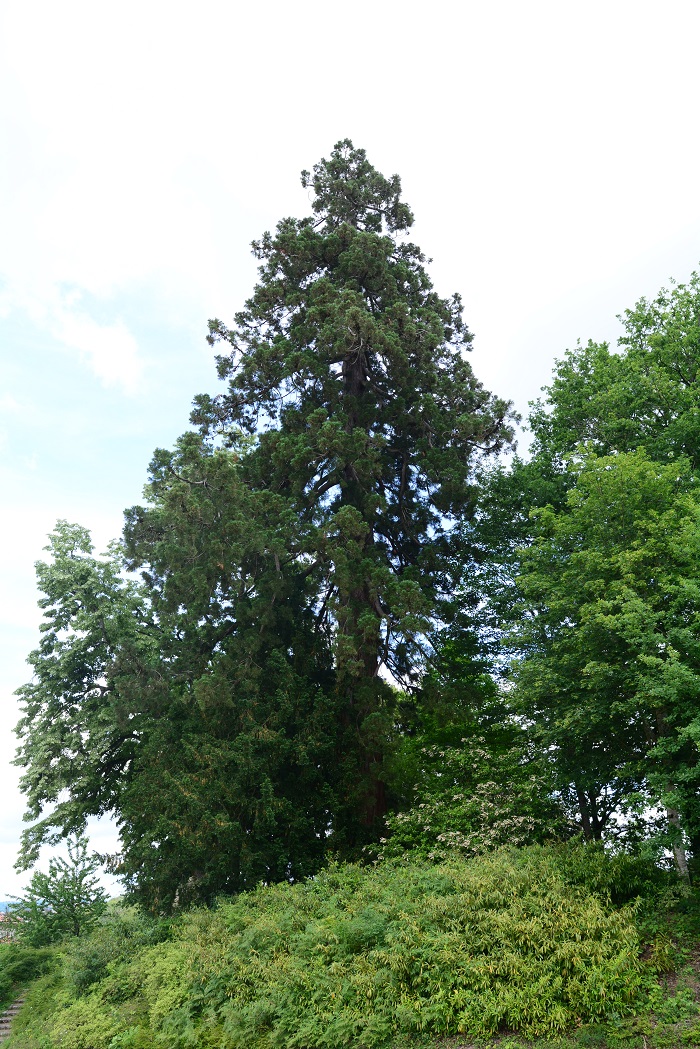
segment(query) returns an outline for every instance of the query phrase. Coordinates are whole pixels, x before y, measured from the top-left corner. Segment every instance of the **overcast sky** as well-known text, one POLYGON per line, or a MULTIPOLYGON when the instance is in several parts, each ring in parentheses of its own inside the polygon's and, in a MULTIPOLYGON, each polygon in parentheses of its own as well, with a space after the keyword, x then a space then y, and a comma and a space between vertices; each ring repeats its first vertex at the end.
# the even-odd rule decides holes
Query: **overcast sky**
MULTIPOLYGON (((522 410, 549 378, 553 359, 579 339, 617 340, 617 314, 674 278, 682 282, 700 262, 697 40, 700 34, 700 7, 695 0, 552 2, 403 2, 191 3, 4 0, 0 12, 0 446, 3 511, 0 517, 0 692, 4 711, 0 753, 0 900, 29 880, 13 871, 23 805, 12 765, 17 707, 12 692, 27 679, 26 655, 37 643, 39 619, 33 565, 59 516, 90 526, 100 549, 121 531, 121 510, 139 500, 152 450, 170 444, 187 426, 192 396, 217 387, 211 351, 204 340, 209 316, 227 321, 251 291, 256 274, 248 243, 284 216, 310 212, 298 175, 348 135, 387 176, 397 171, 416 217, 413 238, 434 261, 430 270, 441 293, 461 292, 475 342, 471 361, 479 378, 522 410)), ((104 851, 117 850, 111 827, 96 828, 92 840, 104 851)))

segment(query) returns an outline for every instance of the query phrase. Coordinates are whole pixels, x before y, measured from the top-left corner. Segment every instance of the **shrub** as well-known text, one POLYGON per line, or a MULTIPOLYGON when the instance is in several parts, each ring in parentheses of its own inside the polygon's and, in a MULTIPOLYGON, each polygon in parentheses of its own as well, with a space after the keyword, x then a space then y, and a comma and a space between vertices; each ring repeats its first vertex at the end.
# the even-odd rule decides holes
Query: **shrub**
POLYGON ((490 747, 484 738, 462 740, 460 746, 426 747, 422 749, 416 770, 420 777, 414 788, 414 804, 406 811, 393 814, 386 819, 387 837, 382 839, 376 854, 382 859, 399 858, 407 853, 440 862, 458 854, 467 857, 488 853, 503 845, 518 846, 553 840, 562 836, 566 829, 562 811, 553 798, 546 762, 532 759, 524 736, 513 740, 510 746, 490 747))
POLYGON ((399 1031, 485 1036, 507 1027, 529 1035, 552 1034, 574 1024, 630 1014, 651 979, 639 957, 638 937, 626 914, 612 911, 604 900, 565 880, 555 858, 538 849, 501 852, 489 858, 432 866, 383 864, 372 870, 353 867, 334 868, 303 885, 263 887, 211 912, 195 912, 184 919, 170 968, 146 980, 145 993, 154 1017, 169 1046, 221 1044, 242 1049, 372 1047, 386 1046, 399 1031), (202 1042, 191 1042, 196 1030, 202 1042))
POLYGON ((98 1000, 87 999, 74 1002, 58 1013, 52 1027, 52 1044, 59 1046, 63 1049, 109 1049, 113 1039, 119 1029, 118 1019, 113 1010, 107 1008, 98 1000))
POLYGON ((639 898, 652 898, 668 883, 669 873, 642 857, 620 852, 610 853, 599 843, 575 840, 566 844, 548 847, 547 854, 555 865, 561 877, 568 883, 582 888, 596 895, 609 899, 617 906, 639 898))
POLYGON ((91 935, 67 942, 64 947, 65 973, 68 985, 78 994, 84 993, 88 988, 107 975, 109 967, 132 958, 139 948, 163 941, 169 935, 169 923, 149 916, 137 908, 118 904, 111 906, 91 935))
POLYGON ((47 948, 39 949, 12 943, 0 947, 0 1007, 5 1007, 12 999, 18 990, 47 971, 52 966, 55 956, 53 951, 47 948))
POLYGON ((171 1049, 373 1049, 460 1034, 472 1039, 509 1029, 527 1036, 548 1035, 587 1023, 623 1025, 636 1011, 645 1013, 654 981, 653 967, 641 959, 634 907, 614 908, 610 897, 629 883, 602 853, 536 847, 500 850, 490 856, 436 863, 408 858, 368 867, 336 866, 301 884, 271 885, 217 904, 216 909, 190 911, 176 922, 168 942, 146 943, 147 920, 125 911, 83 942, 64 943, 65 969, 52 1011, 36 1027, 36 1044, 66 1049, 130 1049, 160 1045, 171 1049))

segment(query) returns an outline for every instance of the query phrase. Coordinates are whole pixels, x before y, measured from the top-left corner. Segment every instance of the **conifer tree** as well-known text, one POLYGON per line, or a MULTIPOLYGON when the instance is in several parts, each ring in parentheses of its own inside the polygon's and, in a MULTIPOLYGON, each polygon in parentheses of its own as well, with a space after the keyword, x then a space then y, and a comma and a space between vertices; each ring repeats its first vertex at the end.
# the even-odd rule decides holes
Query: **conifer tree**
POLYGON ((157 450, 144 505, 127 511, 123 550, 127 567, 143 575, 133 589, 120 581, 119 566, 93 558, 86 535, 64 524, 54 539, 54 565, 40 567, 47 584, 47 622, 42 648, 31 656, 36 679, 22 691, 26 705, 20 757, 33 817, 45 816, 25 836, 25 864, 43 841, 79 829, 86 814, 113 811, 120 825, 123 849, 118 868, 141 898, 155 910, 272 880, 304 877, 318 868, 328 850, 351 857, 379 834, 388 801, 384 758, 397 728, 389 679, 415 685, 421 673, 428 632, 449 619, 454 586, 463 573, 459 521, 473 510, 476 465, 511 439, 507 405, 482 389, 466 358, 472 339, 462 319, 460 297, 440 298, 431 285, 421 251, 405 237, 414 219, 401 197, 399 178, 385 179, 348 140, 301 179, 314 198, 311 217, 284 220, 252 246, 261 263, 259 284, 230 327, 212 320, 208 338, 221 349, 217 368, 228 386, 219 397, 198 396, 192 419, 200 432, 185 434, 173 451, 157 450), (76 584, 85 592, 76 605, 76 584))
POLYGON ((241 432, 256 435, 256 446, 243 463, 248 485, 283 495, 298 521, 300 552, 316 582, 316 621, 331 634, 342 722, 360 745, 343 748, 361 754, 358 767, 348 768, 348 784, 363 782, 360 821, 371 828, 382 814, 381 746, 387 732, 387 691, 379 675, 383 666, 401 683, 413 682, 422 660, 422 639, 437 619, 445 615, 458 576, 460 555, 455 524, 474 507, 474 465, 509 441, 508 405, 489 394, 475 377, 466 357, 471 341, 458 295, 441 299, 430 282, 421 250, 405 238, 414 218, 402 199, 399 177, 384 178, 347 139, 301 179, 313 195, 313 217, 285 220, 252 247, 261 264, 259 284, 230 328, 218 320, 210 322, 210 341, 225 349, 217 359, 220 376, 228 381, 227 392, 216 398, 198 397, 193 419, 207 433, 235 443, 241 432))
POLYGON ((88 840, 84 837, 75 837, 67 841, 68 858, 56 857, 50 860, 48 874, 36 870, 29 885, 24 888, 24 897, 15 897, 9 908, 9 919, 20 942, 33 947, 41 947, 55 942, 66 936, 79 936, 94 927, 107 907, 107 897, 96 873, 100 865, 98 856, 88 854, 88 840))

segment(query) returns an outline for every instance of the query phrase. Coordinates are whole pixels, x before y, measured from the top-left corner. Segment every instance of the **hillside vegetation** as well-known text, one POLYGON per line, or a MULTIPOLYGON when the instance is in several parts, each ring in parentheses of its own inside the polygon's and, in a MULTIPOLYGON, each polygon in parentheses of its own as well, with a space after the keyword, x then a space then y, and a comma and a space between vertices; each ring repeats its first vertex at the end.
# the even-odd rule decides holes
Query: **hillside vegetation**
MULTIPOLYGON (((700 1030, 691 985, 677 985, 671 997, 660 988, 659 973, 684 968, 684 936, 674 938, 671 914, 658 918, 664 875, 629 857, 608 858, 594 846, 501 849, 491 856, 432 865, 419 861, 333 866, 306 883, 264 886, 208 909, 195 909, 168 923, 146 917, 134 908, 115 906, 92 935, 66 941, 54 951, 53 970, 35 981, 7 1049, 143 1049, 153 1046, 230 1049, 376 1049, 403 1046, 434 1046, 452 1037, 456 1046, 507 1032, 529 1038, 578 1031, 576 1045, 700 1045, 700 1030)), ((692 936, 692 899, 685 899, 680 928, 692 936)))
POLYGON ((14 1044, 29 1049, 364 1049, 545 1038, 565 1045, 671 1049, 699 1044, 694 959, 700 835, 700 275, 626 311, 618 347, 588 342, 565 352, 530 414, 528 458, 516 455, 513 407, 484 388, 468 361, 472 342, 459 295, 439 296, 420 247, 409 240, 413 220, 397 175, 387 178, 347 139, 302 176, 312 213, 282 220, 252 245, 259 281, 231 322, 209 321, 222 392, 196 396, 189 428, 170 449, 155 449, 142 504, 127 509, 122 537, 98 557, 85 527, 59 520, 37 570, 43 621, 17 731, 27 811, 18 864, 34 867, 44 846, 68 839, 70 859, 35 873, 16 912, 19 940, 1 952, 6 998, 34 979, 14 1044), (105 815, 120 828, 118 853, 92 860, 81 836, 90 818, 105 815), (102 861, 125 885, 125 904, 105 912, 94 872, 102 861))

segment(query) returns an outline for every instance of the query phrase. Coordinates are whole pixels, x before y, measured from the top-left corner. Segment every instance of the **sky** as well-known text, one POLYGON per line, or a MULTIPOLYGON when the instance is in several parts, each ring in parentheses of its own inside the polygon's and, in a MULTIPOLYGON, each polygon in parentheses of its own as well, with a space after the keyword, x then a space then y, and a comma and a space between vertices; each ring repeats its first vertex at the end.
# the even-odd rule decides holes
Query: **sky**
MULTIPOLYGON (((248 244, 284 216, 311 212, 298 176, 348 136, 384 174, 398 173, 416 219, 412 237, 434 261, 429 269, 440 293, 461 292, 474 343, 471 361, 478 378, 522 412, 550 378, 553 361, 579 339, 615 342, 621 330, 616 316, 673 279, 682 282, 700 263, 700 223, 697 47, 700 7, 695 1, 593 0, 581 5, 543 0, 396 2, 213 2, 5 0, 0 8, 0 486, 0 699, 3 713, 0 740, 0 900, 20 891, 30 876, 13 870, 23 813, 12 729, 19 715, 14 690, 29 678, 26 656, 37 643, 40 620, 33 567, 58 517, 90 527, 99 550, 120 533, 123 509, 139 501, 154 448, 169 447, 186 428, 193 395, 218 391, 212 352, 204 340, 209 317, 229 321, 253 289, 257 270, 248 244)), ((104 820, 90 829, 99 851, 118 851, 114 827, 104 820)))

